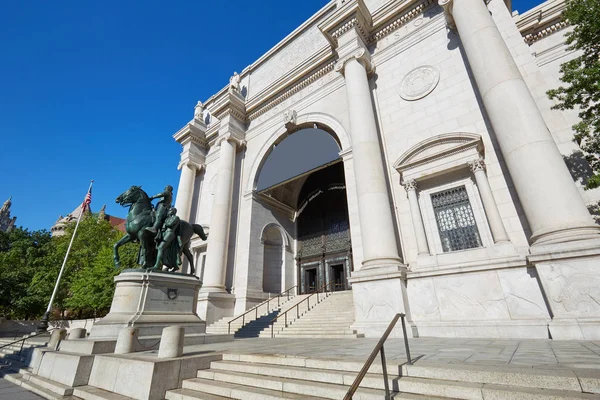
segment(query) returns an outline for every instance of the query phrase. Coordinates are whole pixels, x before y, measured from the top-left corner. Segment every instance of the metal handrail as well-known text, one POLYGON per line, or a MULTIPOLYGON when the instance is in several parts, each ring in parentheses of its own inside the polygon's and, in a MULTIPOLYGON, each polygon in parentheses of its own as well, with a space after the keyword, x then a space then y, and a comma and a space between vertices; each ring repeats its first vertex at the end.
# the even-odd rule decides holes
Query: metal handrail
POLYGON ((59 328, 53 328, 51 330, 35 334, 36 335, 29 336, 25 338, 20 339, 7 344, 0 346, 0 349, 13 345, 17 343, 21 342, 21 346, 18 354, 20 355, 22 351, 24 344, 25 341, 35 337, 47 334, 49 334, 54 330, 59 328))
POLYGON ((230 334, 231 323, 240 318, 242 318, 242 326, 246 325, 245 324, 245 315, 255 311, 255 319, 258 319, 258 308, 267 303, 267 314, 269 311, 269 302, 277 297, 278 305, 279 308, 280 304, 280 299, 282 295, 287 294, 287 301, 291 297, 289 292, 293 289, 297 287, 297 284, 280 293, 275 297, 271 297, 243 314, 233 319, 228 322, 228 334, 230 334))
MULTIPOLYGON (((307 309, 310 309, 310 297, 317 295, 317 305, 322 301, 319 298, 319 294, 322 289, 326 289, 324 291, 326 295, 326 299, 330 294, 328 294, 327 289, 335 279, 322 286, 315 292, 311 294, 301 301, 295 305, 297 317, 298 320, 299 316, 299 305, 306 301, 307 301, 307 309)), ((284 316, 285 326, 286 327, 288 326, 287 319, 287 313, 294 307, 288 309, 285 313, 278 315, 270 321, 271 331, 271 338, 275 337, 274 336, 274 324, 280 317, 284 316)), ((330 292, 333 293, 333 291, 330 292)))
POLYGON ((405 323, 405 313, 398 313, 392 320, 381 338, 375 347, 351 386, 344 398, 344 400, 352 400, 354 394, 358 388, 362 380, 371 366, 378 353, 381 352, 381 358, 385 391, 386 392, 385 399, 387 400, 391 399, 390 395, 386 362, 384 348, 384 344, 389 335, 400 317, 401 319, 404 339, 407 356, 407 364, 412 366, 412 363, 409 349, 405 323))

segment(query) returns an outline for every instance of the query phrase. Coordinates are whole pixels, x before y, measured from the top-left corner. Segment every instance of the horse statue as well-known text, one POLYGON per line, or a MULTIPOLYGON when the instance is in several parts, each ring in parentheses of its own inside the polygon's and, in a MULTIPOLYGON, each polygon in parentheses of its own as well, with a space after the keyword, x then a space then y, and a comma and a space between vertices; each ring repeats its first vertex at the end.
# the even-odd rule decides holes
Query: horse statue
MULTIPOLYGON (((126 223, 126 235, 114 245, 114 261, 116 269, 120 267, 120 260, 118 252, 119 247, 130 242, 140 242, 140 249, 138 255, 138 264, 150 271, 160 270, 155 265, 161 265, 157 260, 157 254, 156 235, 149 228, 153 226, 155 215, 150 197, 140 186, 131 186, 128 190, 117 197, 115 201, 123 207, 129 207, 126 223)), ((188 223, 182 220, 179 224, 177 233, 180 239, 172 242, 168 251, 163 253, 162 264, 166 265, 169 272, 175 272, 180 268, 177 262, 180 258, 181 253, 185 254, 190 266, 190 274, 194 276, 195 272, 192 254, 189 248, 190 240, 193 234, 197 234, 204 240, 208 239, 201 225, 188 223), (176 253, 176 257, 171 256, 176 253)))

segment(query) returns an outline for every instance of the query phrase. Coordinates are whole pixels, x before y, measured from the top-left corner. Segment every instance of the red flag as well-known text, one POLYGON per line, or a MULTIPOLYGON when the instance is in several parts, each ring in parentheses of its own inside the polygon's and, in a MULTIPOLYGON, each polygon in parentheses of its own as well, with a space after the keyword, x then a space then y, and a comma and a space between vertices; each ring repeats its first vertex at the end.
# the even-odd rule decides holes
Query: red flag
POLYGON ((82 212, 85 212, 87 208, 90 204, 92 199, 91 186, 82 204, 82 212))

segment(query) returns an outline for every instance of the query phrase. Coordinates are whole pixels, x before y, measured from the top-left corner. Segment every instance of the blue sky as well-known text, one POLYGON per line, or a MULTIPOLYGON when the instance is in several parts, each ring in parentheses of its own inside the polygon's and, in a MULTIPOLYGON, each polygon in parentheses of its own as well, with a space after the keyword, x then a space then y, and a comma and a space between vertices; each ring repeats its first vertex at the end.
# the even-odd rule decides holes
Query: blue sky
MULTIPOLYGON (((114 204, 114 198, 133 184, 139 184, 152 195, 167 184, 178 185, 179 173, 176 169, 181 149, 171 135, 192 118, 195 102, 204 100, 226 85, 233 71, 240 72, 328 2, 324 0, 307 0, 296 2, 265 0, 259 2, 214 0, 206 1, 119 1, 90 2, 86 1, 3 1, 0 25, 0 202, 13 195, 12 215, 17 217, 17 224, 30 229, 49 229, 59 215, 69 213, 82 201, 91 179, 95 179, 92 206, 95 211, 107 203, 107 213, 123 217, 126 211, 114 204)), ((540 2, 514 0, 513 8, 523 12, 540 2)), ((297 154, 299 145, 291 146, 297 154)))

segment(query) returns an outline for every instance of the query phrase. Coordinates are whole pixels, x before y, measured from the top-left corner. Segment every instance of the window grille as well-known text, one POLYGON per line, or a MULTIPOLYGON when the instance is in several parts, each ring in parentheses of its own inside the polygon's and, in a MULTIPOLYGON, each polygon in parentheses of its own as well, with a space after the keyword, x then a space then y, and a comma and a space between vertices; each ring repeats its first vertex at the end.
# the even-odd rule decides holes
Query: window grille
POLYGON ((472 248, 481 247, 482 245, 474 216, 465 187, 461 186, 440 192, 432 194, 431 197, 442 246, 444 252, 462 250, 472 248))

